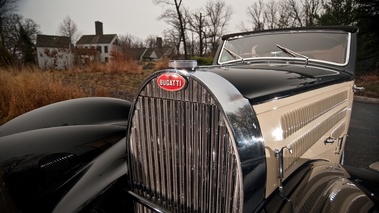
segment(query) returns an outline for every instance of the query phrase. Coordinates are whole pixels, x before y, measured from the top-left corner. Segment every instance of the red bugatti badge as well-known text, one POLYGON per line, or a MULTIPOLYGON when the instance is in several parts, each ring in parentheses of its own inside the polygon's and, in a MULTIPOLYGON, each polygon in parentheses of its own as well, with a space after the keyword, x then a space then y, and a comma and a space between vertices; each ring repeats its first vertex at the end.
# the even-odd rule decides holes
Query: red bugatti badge
POLYGON ((186 79, 182 76, 176 73, 163 73, 165 74, 161 74, 157 79, 157 83, 159 87, 167 91, 179 91, 185 88, 186 84, 186 79))

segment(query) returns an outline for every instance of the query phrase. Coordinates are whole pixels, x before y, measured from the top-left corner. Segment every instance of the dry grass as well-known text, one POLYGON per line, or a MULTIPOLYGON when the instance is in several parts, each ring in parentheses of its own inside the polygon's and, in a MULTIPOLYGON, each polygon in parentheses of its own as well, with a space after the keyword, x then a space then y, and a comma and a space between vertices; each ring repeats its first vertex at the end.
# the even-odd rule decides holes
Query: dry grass
POLYGON ((84 97, 85 93, 76 85, 64 85, 60 80, 52 78, 49 74, 38 71, 32 68, 28 68, 21 71, 15 70, 0 70, 0 124, 17 116, 31 110, 51 103, 74 98, 84 97))
POLYGON ((109 96, 129 100, 133 100, 133 99, 143 80, 147 78, 155 70, 143 70, 141 69, 133 72, 117 70, 118 69, 110 70, 107 65, 103 70, 97 68, 92 70, 84 69, 59 72, 54 72, 50 74, 55 78, 59 79, 66 84, 79 85, 82 90, 83 91, 90 96, 94 96, 95 91, 98 93, 102 91, 109 96))
MULTIPOLYGON (((167 68, 169 58, 156 63, 149 63, 149 67, 153 69, 143 70, 143 65, 130 61, 116 61, 106 64, 93 64, 87 67, 66 71, 59 71, 43 72, 35 68, 25 68, 21 70, 12 69, 5 70, 0 69, 0 125, 5 122, 19 115, 42 106, 56 102, 75 98, 95 96, 112 97, 120 98, 133 101, 134 98, 143 81, 156 70, 167 68)), ((360 76, 357 80, 356 85, 365 87, 365 91, 357 93, 357 95, 379 98, 379 76, 376 72, 360 76)))
POLYGON ((53 103, 74 98, 95 96, 106 97, 114 97, 132 100, 142 81, 154 71, 152 70, 143 70, 141 65, 132 61, 113 61, 107 64, 91 64, 90 66, 66 71, 41 71, 37 68, 9 69, 0 69, 0 125, 11 119, 31 110, 53 103))
POLYGON ((170 59, 168 58, 163 58, 163 59, 159 61, 155 64, 155 68, 156 70, 160 70, 168 68, 168 66, 170 59))
POLYGON ((76 71, 89 72, 94 72, 113 73, 119 73, 136 74, 140 74, 143 72, 143 68, 142 65, 141 65, 136 62, 132 60, 112 60, 112 61, 106 64, 100 63, 92 63, 88 66, 83 67, 79 68, 75 68, 76 71))

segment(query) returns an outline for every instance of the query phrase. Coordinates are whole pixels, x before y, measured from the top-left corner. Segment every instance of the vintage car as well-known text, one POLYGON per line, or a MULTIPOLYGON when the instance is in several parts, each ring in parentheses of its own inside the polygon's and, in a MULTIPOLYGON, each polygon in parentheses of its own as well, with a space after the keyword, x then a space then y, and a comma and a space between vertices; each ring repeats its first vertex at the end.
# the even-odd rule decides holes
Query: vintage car
POLYGON ((379 190, 379 175, 378 162, 366 168, 354 168, 343 164, 344 150, 351 113, 354 90, 361 89, 354 85, 358 28, 351 26, 280 29, 239 33, 224 36, 211 66, 199 66, 193 61, 172 61, 168 69, 158 71, 144 81, 133 102, 111 98, 84 98, 65 101, 40 108, 17 117, 0 127, 0 212, 232 212, 378 212, 379 190))

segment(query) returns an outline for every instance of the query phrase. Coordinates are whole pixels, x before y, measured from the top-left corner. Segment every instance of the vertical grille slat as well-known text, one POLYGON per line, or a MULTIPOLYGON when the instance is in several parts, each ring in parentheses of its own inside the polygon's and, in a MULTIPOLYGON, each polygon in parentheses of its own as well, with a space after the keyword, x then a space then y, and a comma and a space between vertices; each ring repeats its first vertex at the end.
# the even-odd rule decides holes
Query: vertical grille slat
MULTIPOLYGON (((149 172, 149 165, 152 165, 154 161, 153 156, 151 152, 153 151, 152 147, 151 138, 151 134, 152 128, 151 130, 150 113, 148 100, 145 99, 144 106, 143 104, 144 110, 144 114, 149 115, 144 117, 144 126, 146 126, 146 139, 145 143, 141 143, 144 144, 144 148, 140 150, 142 151, 144 156, 143 159, 144 159, 145 173, 150 175, 149 179, 150 180, 145 182, 149 183, 150 181, 150 185, 146 185, 151 192, 157 192, 156 191, 156 187, 155 182, 154 173, 147 173, 145 172, 149 172), (148 162, 148 164, 145 163, 148 162)), ((151 193, 150 195, 153 199, 157 198, 155 193, 151 193)))
MULTIPOLYGON (((165 190, 169 190, 170 187, 168 186, 167 177, 165 171, 171 172, 166 168, 164 154, 160 154, 162 155, 159 155, 159 160, 161 183, 161 198, 167 197, 167 191, 165 190)), ((165 149, 167 151, 166 144, 160 142, 165 140, 162 137, 162 126, 157 122, 156 123, 157 133, 156 137, 159 142, 159 150, 161 153, 165 153, 165 149)), ((161 100, 157 100, 156 106, 157 111, 156 114, 157 121, 161 120, 162 120, 161 105, 161 100)), ((167 202, 164 202, 162 205, 167 208, 167 202)))
MULTIPOLYGON (((237 169, 239 160, 236 147, 227 127, 225 116, 217 104, 216 100, 210 92, 195 80, 189 79, 186 90, 174 92, 163 91, 157 85, 154 77, 140 93, 137 99, 132 119, 131 132, 127 147, 128 163, 130 170, 129 185, 131 191, 145 198, 151 202, 171 212, 242 212, 242 186, 240 170, 237 169)), ((136 212, 153 212, 136 201, 136 212)))

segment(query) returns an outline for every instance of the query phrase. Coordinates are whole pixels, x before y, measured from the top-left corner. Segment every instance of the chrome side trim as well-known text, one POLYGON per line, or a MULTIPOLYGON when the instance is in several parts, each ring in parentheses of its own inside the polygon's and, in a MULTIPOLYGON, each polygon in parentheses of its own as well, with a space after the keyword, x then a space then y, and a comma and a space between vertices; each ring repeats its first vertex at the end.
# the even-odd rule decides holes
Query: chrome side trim
POLYGON ((341 104, 346 101, 348 96, 346 91, 339 93, 324 99, 314 102, 302 107, 293 110, 281 116, 281 125, 283 129, 283 139, 288 137, 314 120, 321 116, 335 107, 341 104))
POLYGON ((346 128, 346 123, 345 122, 341 123, 331 134, 331 137, 336 138, 337 138, 341 137, 346 128))
POLYGON ((284 171, 290 167, 312 146, 326 134, 332 127, 345 118, 347 114, 346 109, 343 109, 316 126, 307 132, 305 134, 288 145, 292 150, 292 152, 284 152, 285 159, 284 167, 284 171))

